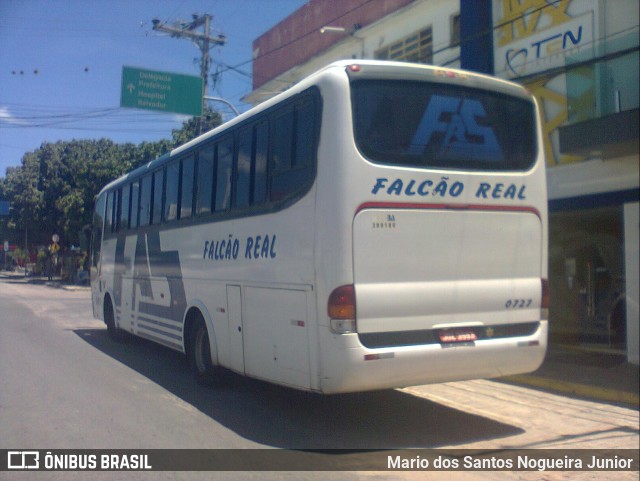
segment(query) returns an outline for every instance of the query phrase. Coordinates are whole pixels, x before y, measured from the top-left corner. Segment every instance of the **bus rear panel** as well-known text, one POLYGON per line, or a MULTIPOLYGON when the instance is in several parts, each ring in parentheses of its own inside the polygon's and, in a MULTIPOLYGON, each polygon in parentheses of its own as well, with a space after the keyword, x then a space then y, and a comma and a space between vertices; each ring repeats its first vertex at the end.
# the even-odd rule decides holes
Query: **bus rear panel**
MULTIPOLYGON (((547 220, 545 175, 536 102, 520 87, 464 72, 413 67, 395 68, 364 63, 346 67, 350 93, 353 136, 341 142, 340 164, 332 165, 343 178, 356 179, 334 199, 318 200, 336 204, 330 211, 349 206, 344 228, 351 230, 351 242, 343 247, 350 264, 328 304, 329 327, 333 334, 326 337, 325 372, 322 388, 325 392, 373 389, 477 378, 489 378, 537 370, 545 355, 547 335, 547 220), (334 304, 342 302, 342 313, 334 304)), ((325 98, 325 111, 331 102, 325 98)))

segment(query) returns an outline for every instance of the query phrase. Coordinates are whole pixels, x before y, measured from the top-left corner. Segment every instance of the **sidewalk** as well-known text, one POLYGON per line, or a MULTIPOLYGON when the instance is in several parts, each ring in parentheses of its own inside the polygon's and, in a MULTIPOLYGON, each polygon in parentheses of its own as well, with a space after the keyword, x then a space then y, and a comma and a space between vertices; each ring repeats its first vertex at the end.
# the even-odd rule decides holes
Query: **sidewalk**
POLYGON ((599 401, 627 404, 638 409, 640 401, 639 390, 639 366, 627 362, 625 355, 608 352, 603 349, 588 348, 576 345, 550 345, 545 361, 538 370, 530 374, 505 377, 499 379, 502 381, 530 386, 546 390, 599 401))
POLYGON ((0 279, 6 279, 12 282, 17 283, 40 285, 45 285, 50 287, 59 288, 70 291, 75 290, 90 290, 90 284, 75 284, 64 282, 57 276, 54 276, 51 281, 45 276, 25 276, 23 271, 0 271, 0 279))

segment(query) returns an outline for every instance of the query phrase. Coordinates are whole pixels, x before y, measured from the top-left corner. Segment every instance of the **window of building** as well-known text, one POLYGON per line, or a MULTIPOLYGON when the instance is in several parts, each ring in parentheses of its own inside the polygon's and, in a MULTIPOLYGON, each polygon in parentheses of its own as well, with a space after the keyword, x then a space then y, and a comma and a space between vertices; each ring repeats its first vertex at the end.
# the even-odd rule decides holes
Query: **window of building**
POLYGON ((550 337, 563 342, 580 342, 586 344, 601 344, 624 350, 626 343, 626 314, 625 294, 626 290, 623 212, 622 206, 610 206, 591 209, 567 210, 551 212, 549 216, 549 236, 551 247, 549 255, 549 284, 552 293, 550 308, 550 337))
POLYGON ((413 33, 375 52, 375 59, 388 60, 403 61, 427 64, 433 63, 433 44, 432 27, 430 26, 422 30, 413 33))
POLYGON ((450 16, 450 46, 453 47, 459 46, 461 41, 460 34, 460 18, 461 18, 459 13, 450 16))

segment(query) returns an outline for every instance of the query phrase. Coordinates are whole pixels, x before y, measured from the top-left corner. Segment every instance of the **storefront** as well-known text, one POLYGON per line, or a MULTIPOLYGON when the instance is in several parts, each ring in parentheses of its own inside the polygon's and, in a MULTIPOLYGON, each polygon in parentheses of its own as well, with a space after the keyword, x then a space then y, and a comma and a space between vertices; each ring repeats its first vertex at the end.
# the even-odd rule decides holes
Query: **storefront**
POLYGON ((549 267, 550 286, 552 294, 550 309, 550 335, 552 342, 567 342, 590 346, 602 346, 624 353, 626 348, 626 302, 624 209, 622 204, 591 208, 574 201, 555 202, 556 210, 550 212, 550 244, 549 267))
POLYGON ((594 0, 562 0, 552 4, 543 0, 522 3, 493 0, 495 75, 522 83, 528 87, 538 99, 542 113, 542 126, 546 149, 550 223, 549 229, 550 345, 566 344, 624 354, 630 362, 638 363, 638 262, 639 132, 638 55, 639 34, 637 1, 622 0, 614 6, 594 0))

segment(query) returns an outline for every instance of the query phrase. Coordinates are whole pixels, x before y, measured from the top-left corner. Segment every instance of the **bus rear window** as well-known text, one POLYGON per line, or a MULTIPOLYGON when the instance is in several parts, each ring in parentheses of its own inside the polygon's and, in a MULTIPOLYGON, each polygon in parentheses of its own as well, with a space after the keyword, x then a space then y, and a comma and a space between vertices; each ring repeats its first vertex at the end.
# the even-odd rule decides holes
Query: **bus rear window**
POLYGON ((526 170, 532 166, 536 156, 534 104, 528 100, 487 91, 425 82, 362 79, 352 82, 352 96, 355 138, 360 151, 372 162, 402 166, 470 170, 513 171, 526 170))

